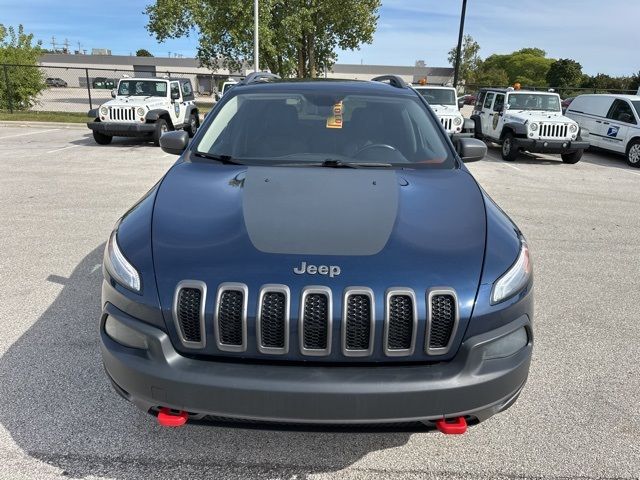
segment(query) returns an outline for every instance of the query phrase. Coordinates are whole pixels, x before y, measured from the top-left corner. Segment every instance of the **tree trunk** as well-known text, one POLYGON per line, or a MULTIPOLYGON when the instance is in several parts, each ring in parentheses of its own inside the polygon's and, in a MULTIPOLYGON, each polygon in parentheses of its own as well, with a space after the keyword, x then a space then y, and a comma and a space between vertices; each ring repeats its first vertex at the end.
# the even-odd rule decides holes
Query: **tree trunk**
POLYGON ((309 74, 311 78, 315 78, 317 75, 315 57, 315 47, 313 35, 309 34, 307 38, 308 61, 309 65, 309 74))
POLYGON ((306 78, 306 45, 304 34, 301 39, 301 43, 298 49, 298 78, 306 78))

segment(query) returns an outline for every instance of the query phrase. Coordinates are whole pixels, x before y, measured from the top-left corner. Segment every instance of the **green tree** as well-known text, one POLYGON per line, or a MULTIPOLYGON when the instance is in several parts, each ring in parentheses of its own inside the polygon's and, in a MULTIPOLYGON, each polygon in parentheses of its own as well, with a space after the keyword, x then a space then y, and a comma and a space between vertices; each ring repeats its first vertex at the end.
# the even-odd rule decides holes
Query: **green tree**
MULTIPOLYGON (((354 50, 364 43, 371 43, 376 27, 381 0, 260 0, 259 4, 260 28, 259 26, 261 68, 266 67, 282 76, 315 77, 321 69, 331 67, 337 58, 336 49, 354 50)), ((198 58, 203 64, 215 68, 221 66, 239 71, 243 65, 253 63, 253 3, 245 0, 157 0, 144 10, 149 18, 147 28, 159 41, 187 36, 195 33, 199 35, 198 58)))
POLYGON ((144 49, 138 49, 135 55, 138 57, 153 57, 153 56, 148 50, 144 49))
POLYGON ((6 71, 9 82, 7 83, 4 72, 0 70, 0 109, 14 109, 19 110, 28 109, 36 103, 38 94, 46 87, 43 74, 38 67, 38 61, 42 53, 41 42, 33 43, 33 35, 25 33, 22 25, 18 26, 17 31, 13 26, 6 27, 0 23, 0 66, 5 63, 6 67, 0 67, 6 71))
POLYGON ((551 65, 548 72, 547 71, 546 79, 549 86, 561 88, 574 87, 579 85, 582 78, 582 68, 581 64, 571 59, 559 59, 551 65))
MULTIPOLYGON (((471 35, 464 35, 460 58, 459 77, 467 83, 473 83, 477 81, 476 76, 478 72, 478 68, 480 63, 480 59, 479 54, 480 48, 479 44, 475 41, 471 35)), ((448 58, 449 63, 455 68, 457 46, 455 46, 449 51, 448 58)))
POLYGON ((485 72, 489 71, 494 72, 503 71, 507 78, 507 84, 512 84, 518 81, 523 86, 546 86, 546 76, 551 66, 555 61, 554 59, 546 58, 546 51, 536 48, 525 48, 509 54, 501 55, 495 54, 488 57, 482 64, 481 69, 485 72))

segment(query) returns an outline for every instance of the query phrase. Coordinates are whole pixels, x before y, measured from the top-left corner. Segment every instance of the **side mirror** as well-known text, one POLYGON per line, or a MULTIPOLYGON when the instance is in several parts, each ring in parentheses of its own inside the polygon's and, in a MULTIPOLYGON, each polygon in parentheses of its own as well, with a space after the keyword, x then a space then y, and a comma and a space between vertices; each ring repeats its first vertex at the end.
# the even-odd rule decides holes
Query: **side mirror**
POLYGON ((160 137, 159 143, 162 150, 167 153, 177 155, 181 155, 188 145, 189 141, 188 133, 183 130, 171 131, 164 134, 160 137))
POLYGON ((174 100, 178 100, 180 97, 180 93, 176 91, 172 91, 171 94, 171 99, 174 100))
POLYGON ((111 92, 111 96, 112 98, 116 98, 117 93, 115 89, 112 89, 111 92))
POLYGON ((458 138, 456 144, 456 149, 463 162, 468 163, 481 160, 487 155, 487 146, 483 141, 473 138, 458 138))

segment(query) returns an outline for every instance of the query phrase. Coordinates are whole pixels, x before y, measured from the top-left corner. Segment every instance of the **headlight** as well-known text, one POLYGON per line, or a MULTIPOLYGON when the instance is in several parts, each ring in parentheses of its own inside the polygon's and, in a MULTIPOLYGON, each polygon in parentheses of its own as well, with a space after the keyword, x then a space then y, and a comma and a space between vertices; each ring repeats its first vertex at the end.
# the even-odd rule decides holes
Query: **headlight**
POLYGON ((534 132, 538 130, 538 124, 536 123, 532 123, 529 125, 529 129, 534 132))
POLYGON ((108 113, 109 112, 108 108, 109 107, 104 106, 100 107, 100 114, 106 116, 108 113))
POLYGON ((514 264, 494 283, 491 295, 491 304, 495 304, 503 301, 511 297, 516 294, 525 287, 531 275, 532 267, 528 247, 525 240, 521 237, 521 249, 518 257, 514 264))
POLYGON ((577 132, 578 128, 577 124, 571 124, 569 128, 570 132, 573 133, 577 132))
POLYGON ((138 272, 125 257, 118 246, 117 239, 117 229, 113 231, 106 247, 104 257, 104 264, 110 275, 119 283, 123 286, 130 289, 135 292, 140 292, 140 278, 138 272))
POLYGON ((454 125, 457 126, 461 125, 463 122, 463 121, 462 117, 455 117, 453 121, 454 125))
POLYGON ((140 106, 137 110, 137 115, 141 117, 145 115, 145 109, 141 107, 140 106))

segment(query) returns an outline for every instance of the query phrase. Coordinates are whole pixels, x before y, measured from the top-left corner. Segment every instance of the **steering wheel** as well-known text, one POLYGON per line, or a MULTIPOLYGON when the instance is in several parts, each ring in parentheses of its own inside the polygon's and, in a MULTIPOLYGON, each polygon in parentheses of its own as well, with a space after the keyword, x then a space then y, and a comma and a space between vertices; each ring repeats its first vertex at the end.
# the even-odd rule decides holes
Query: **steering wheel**
POLYGON ((382 143, 378 144, 370 144, 363 147, 357 150, 354 156, 357 157, 362 153, 375 148, 389 150, 395 152, 399 151, 396 148, 390 145, 386 144, 380 144, 382 143))

